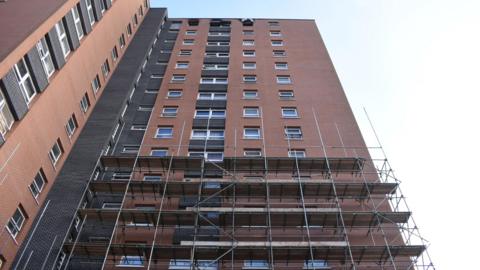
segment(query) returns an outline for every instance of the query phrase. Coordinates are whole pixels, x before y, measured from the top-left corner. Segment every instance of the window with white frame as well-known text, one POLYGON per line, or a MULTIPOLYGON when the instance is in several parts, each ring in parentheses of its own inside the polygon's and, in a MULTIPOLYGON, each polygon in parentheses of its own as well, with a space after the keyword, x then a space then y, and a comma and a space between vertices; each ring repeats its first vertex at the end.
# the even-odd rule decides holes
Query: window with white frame
POLYGON ((130 180, 132 173, 130 172, 116 172, 112 174, 111 180, 122 181, 126 181, 130 180))
POLYGON ((256 62, 243 62, 243 69, 256 69, 256 62))
POLYGON ((253 46, 255 45, 255 41, 253 40, 243 40, 242 43, 243 46, 253 46))
POLYGON ((117 48, 118 47, 114 46, 111 52, 111 55, 113 62, 116 62, 118 58, 118 53, 117 48))
POLYGON ((288 65, 287 62, 275 62, 275 69, 280 70, 286 70, 288 69, 288 65))
POLYGON ((145 174, 143 178, 144 181, 161 181, 161 175, 147 174, 145 174))
POLYGON ((102 205, 102 209, 117 209, 121 208, 121 203, 117 202, 104 202, 102 205))
POLYGON ((128 23, 126 30, 127 28, 127 35, 130 36, 131 36, 133 32, 132 29, 130 22, 129 25, 128 23))
POLYGON ((194 45, 194 40, 192 39, 187 39, 183 40, 183 45, 194 45))
POLYGON ((66 125, 66 131, 68 136, 71 137, 72 137, 78 125, 74 114, 72 114, 69 118, 66 125))
POLYGON ((230 33, 228 32, 210 32, 209 31, 208 36, 230 36, 230 33))
POLYGON ((254 83, 258 80, 257 79, 256 75, 244 75, 243 78, 243 82, 246 83, 254 83))
POLYGON ((229 67, 228 64, 204 64, 203 67, 204 70, 228 70, 229 67))
POLYGON ((288 152, 288 157, 299 158, 305 158, 306 156, 305 150, 303 149, 293 149, 289 151, 288 152))
POLYGON ((131 130, 141 131, 145 131, 147 127, 147 125, 145 124, 134 124, 131 126, 131 130))
POLYGON ((97 93, 99 89, 101 86, 100 80, 98 75, 97 74, 93 80, 92 79, 91 86, 94 93, 97 93))
POLYGON ((282 99, 292 99, 294 98, 294 94, 293 90, 279 90, 278 95, 279 93, 279 98, 282 99))
POLYGON ((259 107, 244 107, 243 110, 243 116, 246 117, 254 117, 252 118, 260 117, 260 112, 259 107))
POLYGON ((291 84, 291 80, 290 76, 286 75, 280 75, 276 77, 276 80, 277 84, 291 84))
POLYGON ((103 64, 102 64, 101 68, 103 76, 106 79, 107 78, 110 72, 110 67, 108 61, 108 60, 107 58, 103 64))
POLYGON ((167 98, 171 99, 180 98, 182 95, 182 90, 178 90, 172 89, 167 92, 167 98))
POLYGON ((144 256, 136 255, 127 255, 121 257, 119 263, 115 266, 120 267, 140 267, 144 266, 145 262, 145 258, 144 256))
POLYGON ((197 99, 200 100, 226 100, 227 94, 224 92, 200 92, 198 95, 197 99))
POLYGON ((184 33, 187 35, 196 35, 197 33, 197 31, 195 30, 188 30, 184 33))
POLYGON ((60 158, 63 152, 60 141, 58 138, 57 140, 52 147, 49 152, 49 157, 54 167, 60 158))
POLYGON ((4 97, 2 92, 0 90, 0 134, 5 135, 12 126, 14 122, 14 119, 12 114, 4 97))
POLYGON ((285 127, 284 129, 285 137, 288 139, 302 139, 303 135, 302 136, 302 131, 300 127, 285 127))
POLYGON ((152 149, 150 153, 150 156, 160 157, 164 157, 168 156, 168 149, 162 148, 155 148, 157 149, 152 149))
POLYGON ((191 139, 194 140, 223 140, 224 138, 224 130, 218 129, 211 129, 213 130, 205 129, 194 129, 192 130, 191 139))
POLYGON ((244 149, 244 156, 247 157, 260 157, 262 156, 262 152, 261 149, 244 149))
POLYGON ((14 69, 17 81, 20 87, 23 96, 26 103, 29 104, 33 98, 36 94, 36 90, 31 77, 30 72, 26 63, 25 58, 23 58, 17 62, 18 63, 14 65, 14 69))
POLYGON ((227 84, 228 82, 228 81, 227 77, 203 77, 200 79, 200 83, 205 84, 227 84))
POLYGON ((77 35, 79 40, 80 40, 83 38, 84 34, 83 27, 82 29, 81 21, 77 5, 75 5, 71 10, 77 35))
POLYGON ((200 157, 206 159, 207 161, 214 162, 219 162, 223 161, 223 157, 224 153, 222 152, 189 152, 189 156, 192 157, 200 157))
POLYGON ((269 264, 267 260, 244 260, 243 269, 270 269, 269 264))
POLYGON ((21 205, 19 205, 13 215, 9 219, 6 227, 9 232, 13 238, 17 238, 16 237, 22 228, 26 219, 26 215, 21 205))
POLYGON ((40 170, 35 176, 33 180, 29 186, 31 192, 34 198, 37 198, 42 191, 44 187, 46 182, 42 170, 40 170))
POLYGON ((254 35, 254 31, 252 30, 244 30, 243 33, 243 35, 254 35))
POLYGON ((175 68, 178 69, 187 69, 189 66, 189 62, 183 61, 179 61, 178 63, 177 61, 175 68))
POLYGON ((281 32, 277 30, 272 30, 274 31, 270 31, 270 36, 275 37, 277 37, 282 36, 281 32))
POLYGON ((230 46, 230 42, 207 42, 207 46, 230 46))
POLYGON ((245 127, 244 130, 244 139, 260 139, 261 137, 260 128, 258 127, 245 127))
POLYGON ((89 107, 90 107, 90 102, 88 96, 87 92, 86 94, 85 92, 84 97, 83 95, 80 101, 80 105, 81 109, 85 114, 87 112, 89 107))
POLYGON ((178 106, 165 106, 162 108, 162 112, 161 116, 164 117, 176 117, 178 112, 178 106))
POLYGON ((188 56, 192 55, 192 50, 180 50, 179 55, 180 56, 188 56))
MULTIPOLYGON (((193 269, 192 264, 190 259, 171 259, 169 263, 169 265, 168 269, 171 270, 188 270, 193 269)), ((200 270, 218 270, 218 262, 214 261, 202 260, 196 260, 196 264, 194 268, 200 270)))
POLYGON ((243 52, 243 56, 246 57, 254 57, 255 55, 255 51, 253 50, 244 50, 243 52))
POLYGON ((285 57, 286 55, 286 51, 282 50, 274 50, 273 52, 273 56, 276 57, 285 57))
POLYGON ((268 22, 269 26, 279 26, 279 22, 277 21, 270 21, 268 22))
POLYGON ((138 153, 140 149, 140 145, 123 145, 122 152, 122 153, 129 154, 136 154, 138 153))
POLYGON ((272 46, 283 46, 283 41, 281 40, 272 40, 271 43, 272 46))
POLYGON ((229 57, 229 53, 223 52, 207 52, 203 55, 208 58, 215 57, 223 58, 227 58, 229 57))
POLYGON ((305 260, 304 263, 303 269, 319 269, 317 270, 324 269, 329 269, 328 264, 326 260, 321 260, 317 259, 315 260, 305 260))
POLYGON ((207 119, 211 118, 224 119, 226 115, 226 111, 224 110, 209 109, 205 109, 203 110, 200 109, 195 111, 195 118, 200 119, 207 119))
POLYGON ((173 136, 173 127, 171 126, 160 126, 162 127, 158 127, 155 136, 155 138, 165 139, 172 138, 173 136))
POLYGON ((243 93, 243 98, 246 99, 258 99, 258 91, 256 90, 244 90, 243 93))
POLYGON ((68 41, 67 36, 64 25, 63 21, 62 20, 55 24, 55 26, 56 32, 60 43, 63 55, 66 58, 70 52, 70 47, 68 41))
POLYGON ((100 1, 101 13, 103 14, 106 10, 106 6, 104 0, 100 0, 99 3, 100 1))
POLYGON ((126 45, 125 38, 124 34, 122 34, 119 38, 119 42, 120 48, 122 48, 126 45))
POLYGON ((186 80, 186 76, 185 75, 181 75, 175 74, 172 77, 171 82, 184 82, 186 80))
POLYGON ((283 119, 284 118, 298 118, 298 114, 297 109, 296 107, 282 107, 281 110, 283 119))
POLYGON ((86 1, 87 12, 89 21, 91 26, 93 26, 95 23, 94 10, 93 12, 92 0, 86 0, 85 3, 86 1))
POLYGON ((55 69, 51 55, 46 41, 45 37, 42 37, 39 41, 36 46, 39 53, 43 68, 49 79, 53 73, 54 73, 55 69))

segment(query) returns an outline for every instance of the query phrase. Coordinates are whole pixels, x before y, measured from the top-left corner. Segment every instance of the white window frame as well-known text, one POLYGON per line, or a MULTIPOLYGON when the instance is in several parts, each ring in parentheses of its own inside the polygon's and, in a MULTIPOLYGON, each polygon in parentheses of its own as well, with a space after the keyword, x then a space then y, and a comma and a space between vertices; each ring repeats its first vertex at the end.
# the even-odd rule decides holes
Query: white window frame
POLYGON ((115 267, 143 267, 145 264, 145 256, 135 255, 126 255, 121 257, 119 263, 115 265, 117 266, 115 267), (138 261, 141 264, 136 264, 134 263, 138 261), (133 264, 129 262, 129 260, 133 261, 133 264))
POLYGON ((248 118, 256 118, 260 117, 260 111, 259 107, 244 107, 243 110, 243 117, 248 118), (252 113, 248 113, 249 110, 254 110, 257 112, 253 114, 252 113))
POLYGON ((230 35, 230 33, 228 32, 208 32, 208 36, 225 36, 229 37, 230 35))
POLYGON ((256 127, 245 127, 243 131, 243 138, 246 139, 261 139, 261 133, 260 128, 256 127), (251 131, 257 131, 254 133, 256 133, 255 135, 247 134, 251 131))
POLYGON ((226 110, 218 109, 197 109, 199 110, 195 110, 195 114, 194 118, 199 119, 225 119, 226 117, 226 110), (198 114, 199 111, 208 111, 208 113, 209 113, 207 117, 202 117, 204 116, 199 117, 198 114), (223 116, 220 117, 216 115, 214 115, 214 112, 223 112, 223 116))
POLYGON ((184 45, 190 46, 195 44, 195 40, 193 39, 184 39, 182 43, 184 45))
POLYGON ((197 34, 197 31, 195 30, 186 30, 185 32, 185 36, 186 35, 192 36, 197 34))
POLYGON ((243 50, 243 57, 255 57, 256 55, 256 54, 255 50, 243 50))
POLYGON ((207 42, 207 46, 230 46, 230 42, 220 41, 218 42, 207 42))
POLYGON ((183 61, 178 61, 177 63, 176 61, 176 65, 175 68, 178 69, 188 69, 189 67, 189 62, 183 61))
POLYGON ((106 59, 104 63, 103 63, 101 67, 102 73, 105 79, 106 78, 107 78, 110 72, 110 67, 108 61, 108 59, 106 59))
POLYGON ((243 77, 242 78, 244 83, 256 83, 257 81, 257 76, 255 75, 243 75, 243 77))
POLYGON ((278 75, 280 76, 276 76, 276 83, 279 84, 291 84, 292 82, 292 81, 290 76, 278 75))
POLYGON ((225 136, 225 131, 222 129, 192 129, 191 135, 191 139, 194 140, 224 140, 225 136), (211 134, 216 132, 222 132, 222 134, 221 136, 213 135, 211 134), (195 135, 196 131, 198 133, 205 133, 205 135, 195 135))
POLYGON ((288 63, 286 62, 275 62, 275 69, 278 70, 288 70, 288 63))
POLYGON ((286 51, 284 50, 274 50, 273 53, 273 57, 286 57, 286 51))
POLYGON ((203 70, 228 70, 229 68, 228 64, 203 64, 203 70))
POLYGON ((161 175, 144 175, 143 180, 144 181, 153 181, 151 182, 157 181, 161 181, 162 177, 161 175))
POLYGON ((65 127, 66 127, 67 136, 71 138, 75 132, 77 128, 77 124, 75 120, 73 115, 72 114, 69 118, 65 127))
POLYGON ((192 151, 188 153, 189 157, 193 156, 191 155, 193 154, 198 157, 198 156, 203 155, 203 158, 208 161, 213 162, 222 162, 224 157, 224 153, 222 152, 206 152, 192 151), (219 158, 212 159, 210 156, 213 155, 219 155, 219 154, 221 155, 221 159, 219 158))
POLYGON ((43 68, 47 76, 47 78, 50 78, 53 73, 55 72, 55 68, 45 37, 42 37, 38 42, 36 46, 39 54, 40 55, 40 59, 42 63, 43 68))
POLYGON ((172 75, 171 82, 185 82, 186 80, 186 75, 172 75))
POLYGON ((180 50, 179 52, 179 56, 191 56, 192 54, 192 50, 180 50))
POLYGON ((160 126, 159 128, 158 126, 154 138, 159 139, 168 139, 173 138, 173 127, 171 126, 160 126), (169 133, 161 134, 160 133, 161 130, 170 130, 170 132, 169 133))
POLYGON ((26 103, 29 104, 35 96, 37 94, 36 91, 30 72, 26 63, 25 58, 22 58, 18 63, 14 65, 15 74, 16 74, 17 81, 22 91, 22 94, 24 98, 26 103), (25 69, 26 72, 22 77, 19 66, 19 62, 25 69), (27 89, 27 87, 30 88, 33 93, 29 93, 27 89), (31 86, 29 87, 27 85, 27 84, 31 86))
POLYGON ((202 84, 228 84, 228 78, 226 77, 201 77, 200 82, 202 84))
POLYGON ((97 74, 91 82, 91 86, 94 93, 96 94, 101 87, 101 85, 100 80, 98 75, 97 74))
POLYGON ((71 11, 73 17, 75 28, 77 35, 78 39, 81 40, 84 36, 84 32, 81 23, 80 16, 77 5, 75 5, 71 10, 71 11))
POLYGON ((278 94, 280 99, 285 99, 283 100, 289 99, 293 99, 294 97, 294 92, 291 90, 279 90, 278 94), (286 95, 284 94, 288 93, 288 95, 286 95))
POLYGON ((82 112, 86 113, 88 110, 90 106, 90 105, 86 92, 85 94, 80 101, 80 105, 82 112))
POLYGON ((3 136, 4 135, 10 130, 14 123, 14 118, 2 92, 0 90, 0 132, 3 136))
POLYGON ((242 269, 253 269, 257 270, 262 269, 271 269, 267 260, 244 260, 243 268, 242 269))
POLYGON ((301 127, 285 127, 284 130, 284 134, 286 139, 291 140, 299 140, 303 138, 303 135, 301 127))
POLYGON ((119 54, 118 56, 118 51, 116 46, 114 46, 111 52, 111 56, 114 63, 115 62, 118 60, 119 54))
POLYGON ((296 107, 283 107, 281 108, 282 118, 299 118, 299 116, 298 111, 296 107), (285 113, 288 111, 293 111, 296 113, 294 114, 285 113))
POLYGON ((204 56, 208 58, 214 57, 223 58, 228 58, 230 54, 226 52, 205 52, 204 56))
POLYGON ((91 0, 86 0, 85 3, 86 1, 87 12, 90 25, 92 26, 94 25, 96 21, 95 18, 92 4, 91 0))
POLYGON ((122 152, 122 153, 133 154, 137 154, 140 150, 140 145, 123 145, 122 152))
POLYGON ((177 99, 182 97, 183 93, 183 91, 179 90, 168 90, 167 94, 167 98, 172 99, 177 99), (177 95, 172 95, 175 93, 179 92, 177 93, 179 93, 178 97, 177 95))
POLYGON ((256 69, 256 62, 243 62, 242 67, 244 69, 248 70, 252 70, 256 69))
POLYGON ((227 93, 225 92, 199 92, 197 96, 197 100, 226 100, 227 98, 227 93), (205 97, 208 96, 210 97, 205 97))
POLYGON ((244 156, 247 157, 260 157, 262 156, 262 152, 261 149, 244 149, 244 156))
POLYGON ((275 47, 279 47, 284 46, 283 40, 271 40, 271 46, 275 47))
POLYGON ((29 186, 29 188, 34 198, 38 198, 38 197, 44 189, 46 182, 41 172, 38 172, 35 176, 33 180, 29 186), (41 181, 37 181, 37 176, 38 178, 41 181), (38 183, 39 182, 41 183, 38 183))
POLYGON ((156 149, 151 149, 150 154, 150 156, 159 157, 167 157, 168 155, 168 149, 164 148, 158 148, 156 149), (153 154, 156 153, 164 153, 164 155, 153 154))
POLYGON ((124 34, 121 34, 120 38, 119 36, 119 40, 120 48, 124 48, 126 44, 125 38, 124 34))
POLYGON ((131 172, 117 172, 113 173, 111 180, 116 181, 127 181, 131 178, 132 174, 131 172))
POLYGON ((18 206, 16 210, 12 216, 9 219, 6 227, 11 236, 15 239, 23 227, 23 226, 25 223, 26 219, 26 215, 20 206, 18 206), (17 212, 17 210, 20 214, 21 218, 21 222, 17 221, 19 220, 14 220, 14 217, 17 212), (14 227, 14 231, 11 230, 9 225, 11 224, 12 227, 14 227))
POLYGON ((253 46, 255 45, 255 41, 253 40, 243 40, 242 42, 242 46, 253 46))
POLYGON ((139 131, 145 131, 147 127, 147 125, 145 124, 132 124, 131 128, 130 129, 130 130, 139 131))
POLYGON ((288 157, 295 158, 295 157, 298 158, 304 158, 306 157, 306 153, 305 150, 295 149, 291 149, 293 150, 288 151, 288 157), (300 156, 297 155, 300 154, 300 156))
POLYGON ((244 90, 243 93, 243 99, 258 99, 258 91, 256 90, 244 90), (255 93, 255 96, 250 97, 249 98, 248 93, 255 93))
POLYGON ((161 116, 164 117, 176 117, 178 113, 178 106, 166 106, 162 108, 162 111, 161 116), (168 112, 168 110, 174 110, 174 112, 168 112))
POLYGON ((269 32, 269 35, 272 37, 281 37, 282 35, 281 31, 277 30, 273 30, 269 32))
POLYGON ((55 24, 56 34, 57 32, 59 43, 60 41, 61 48, 64 58, 65 58, 69 55, 71 51, 70 46, 68 42, 66 31, 64 24, 62 20, 61 20, 55 24))
POLYGON ((49 153, 48 154, 53 166, 55 166, 56 165, 58 161, 61 157, 63 153, 62 149, 59 144, 58 140, 57 140, 49 151, 49 153), (55 154, 55 152, 58 152, 58 154, 55 154))

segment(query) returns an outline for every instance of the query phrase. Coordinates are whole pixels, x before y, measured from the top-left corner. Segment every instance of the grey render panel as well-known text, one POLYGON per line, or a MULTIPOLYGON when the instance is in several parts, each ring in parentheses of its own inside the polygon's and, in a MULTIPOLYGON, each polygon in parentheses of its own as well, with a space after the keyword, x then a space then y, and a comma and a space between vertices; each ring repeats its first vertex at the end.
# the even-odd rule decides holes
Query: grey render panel
POLYGON ((199 92, 226 92, 228 87, 228 85, 226 84, 199 84, 199 92))
POLYGON ((106 8, 109 9, 112 5, 112 0, 105 0, 106 8))
POLYGON ((77 207, 81 201, 91 175, 95 168, 102 151, 110 139, 113 130, 119 118, 123 107, 129 97, 129 92, 133 87, 134 81, 141 69, 142 64, 147 57, 148 49, 152 46, 155 36, 158 31, 166 9, 151 9, 147 14, 104 90, 71 151, 50 190, 45 201, 49 202, 47 208, 45 203, 39 210, 41 212, 45 209, 43 217, 37 216, 33 221, 33 226, 37 228, 32 234, 31 230, 26 237, 31 239, 23 242, 13 266, 19 269, 37 269, 45 262, 45 269, 52 269, 55 263, 63 242, 73 222, 77 207), (21 253, 28 255, 20 258, 21 253))
POLYGON ((226 105, 227 101, 225 100, 197 100, 196 104, 196 108, 198 109, 205 108, 222 109, 226 108, 226 105))
POLYGON ((207 40, 207 42, 228 42, 230 41, 230 37, 228 36, 209 36, 207 40))
POLYGON ((201 72, 201 76, 212 77, 227 77, 228 75, 228 70, 202 70, 201 72))
POLYGON ((230 51, 230 47, 228 46, 206 46, 206 52, 228 52, 230 51))
POLYGON ((103 15, 101 11, 101 5, 100 1, 104 1, 102 0, 93 0, 93 8, 96 20, 99 21, 100 21, 103 15))
POLYGON ((86 34, 90 33, 92 29, 92 28, 89 21, 88 13, 86 3, 86 1, 91 1, 89 0, 80 0, 79 4, 80 6, 80 11, 79 9, 81 20, 82 26, 86 34))
POLYGON ((205 57, 204 60, 204 64, 228 64, 229 62, 229 58, 227 57, 205 57))
POLYGON ((195 128, 207 128, 207 126, 210 128, 225 128, 225 119, 210 119, 210 121, 207 120, 209 119, 193 119, 193 122, 192 127, 195 128))
POLYGON ((48 85, 48 79, 44 68, 43 67, 38 50, 36 46, 34 46, 27 54, 27 59, 31 69, 34 82, 39 92, 43 92, 46 88, 48 85))
POLYGON ((65 60, 61 47, 58 35, 54 26, 49 32, 48 35, 48 39, 51 51, 52 58, 55 65, 57 69, 63 68, 62 67, 66 64, 65 60))
POLYGON ((74 22, 74 19, 72 14, 70 10, 66 15, 65 14, 64 20, 66 27, 67 36, 70 46, 75 50, 80 46, 80 42, 77 33, 74 22))
POLYGON ((209 28, 209 32, 230 32, 231 30, 231 28, 229 27, 220 27, 212 26, 209 28))
POLYGON ((28 106, 21 92, 21 90, 16 78, 16 76, 13 69, 10 69, 8 73, 2 78, 2 84, 4 91, 5 96, 7 100, 13 115, 16 120, 20 120, 24 117, 28 110, 28 106))

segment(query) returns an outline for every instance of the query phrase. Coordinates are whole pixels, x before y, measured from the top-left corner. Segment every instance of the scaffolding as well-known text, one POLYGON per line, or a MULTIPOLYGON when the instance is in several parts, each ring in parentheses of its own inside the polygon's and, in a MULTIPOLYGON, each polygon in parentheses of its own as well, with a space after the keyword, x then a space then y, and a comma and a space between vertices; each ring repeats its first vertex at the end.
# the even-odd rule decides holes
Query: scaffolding
MULTIPOLYGON (((105 155, 100 160, 101 175, 120 170, 131 171, 130 179, 123 181, 95 178, 91 179, 75 218, 79 222, 74 222, 59 258, 68 257, 60 269, 111 269, 121 266, 142 267, 146 269, 384 269, 435 269, 427 250, 428 243, 420 234, 392 169, 380 146, 371 148, 345 145, 339 131, 340 145, 332 146, 326 145, 314 110, 312 109, 319 141, 318 145, 304 147, 315 147, 323 153, 318 157, 271 157, 268 152, 280 146, 269 146, 262 135, 262 157, 237 157, 237 133, 235 129, 235 143, 230 148, 235 155, 218 160, 187 156, 188 147, 181 144, 185 127, 184 123, 178 144, 170 146, 172 155, 167 157, 105 155), (141 178, 147 174, 160 176, 157 181, 146 181, 141 178), (339 151, 344 155, 330 156, 339 151), (379 151, 382 157, 374 156, 379 151)), ((292 142, 287 137, 288 149, 293 151, 292 142)), ((207 139, 203 150, 207 152, 207 139)))

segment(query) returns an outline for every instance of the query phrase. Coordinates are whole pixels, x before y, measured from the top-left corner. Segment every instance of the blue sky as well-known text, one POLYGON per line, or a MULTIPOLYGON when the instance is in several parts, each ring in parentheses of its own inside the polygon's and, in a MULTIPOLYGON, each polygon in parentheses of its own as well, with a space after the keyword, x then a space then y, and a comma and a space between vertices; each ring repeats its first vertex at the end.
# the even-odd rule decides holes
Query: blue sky
POLYGON ((431 243, 430 252, 438 269, 472 269, 477 264, 475 243, 480 241, 479 234, 473 232, 479 220, 475 206, 479 206, 476 190, 480 187, 478 176, 473 170, 477 168, 479 163, 477 155, 480 149, 480 105, 480 1, 472 0, 317 0, 254 0, 231 1, 209 0, 196 1, 168 0, 159 1, 153 0, 152 6, 168 7, 170 17, 195 17, 288 18, 315 19, 325 42, 350 103, 369 145, 376 145, 363 112, 364 106, 369 113, 391 163, 402 182, 402 189, 405 194, 422 233, 431 243))

